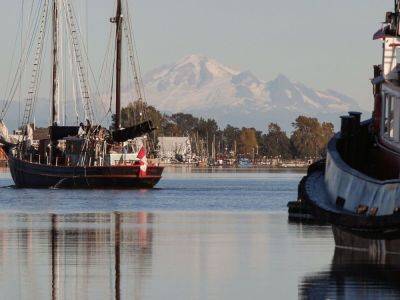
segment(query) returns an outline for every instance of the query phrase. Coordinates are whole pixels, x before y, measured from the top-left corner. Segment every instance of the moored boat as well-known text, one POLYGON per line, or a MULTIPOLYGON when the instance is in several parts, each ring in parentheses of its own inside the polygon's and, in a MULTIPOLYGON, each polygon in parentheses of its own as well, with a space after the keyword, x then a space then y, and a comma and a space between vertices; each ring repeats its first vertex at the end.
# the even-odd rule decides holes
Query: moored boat
MULTIPOLYGON (((155 129, 146 109, 143 87, 133 41, 132 26, 129 14, 128 2, 116 0, 116 15, 110 20, 115 26, 115 45, 110 42, 109 49, 115 49, 110 65, 111 73, 107 88, 112 94, 108 95, 110 106, 101 118, 96 118, 94 111, 89 76, 91 69, 85 47, 80 46, 83 41, 75 10, 70 0, 46 0, 39 4, 36 12, 38 17, 30 21, 31 45, 36 39, 36 46, 31 46, 21 49, 27 60, 30 56, 33 61, 21 129, 22 133, 17 141, 10 141, 5 134, 1 134, 1 142, 8 158, 8 164, 16 187, 35 188, 153 188, 161 179, 164 168, 148 161, 149 135, 155 129), (37 100, 45 58, 46 33, 51 32, 51 80, 50 119, 47 134, 36 143, 33 138, 34 126, 32 120, 37 100), (134 87, 137 102, 141 104, 142 110, 137 112, 135 124, 122 128, 121 107, 123 54, 127 54, 128 70, 133 79, 129 84, 134 87), (67 127, 66 122, 68 113, 66 99, 75 97, 74 109, 76 117, 75 124, 67 127), (65 79, 67 63, 69 70, 76 78, 65 79), (106 128, 103 124, 105 119, 112 119, 110 127, 106 128), (69 54, 69 62, 61 56, 67 49, 69 54), (115 107, 112 111, 113 94, 115 91, 115 107), (72 87, 70 91, 66 93, 68 81, 72 87), (123 46, 124 38, 126 42, 125 53, 123 46), (80 99, 82 107, 77 107, 80 99), (51 30, 47 28, 51 23, 51 30)), ((5 115, 14 97, 17 84, 12 84, 10 91, 10 99, 6 100, 0 115, 1 126, 5 115)), ((19 67, 14 76, 15 81, 23 79, 23 68, 19 67)))
POLYGON ((397 62, 397 53, 400 46, 400 2, 395 0, 395 12, 387 13, 383 28, 374 35, 374 39, 380 39, 383 43, 383 55, 382 64, 374 67, 374 76, 372 80, 374 96, 374 109, 371 120, 360 122, 361 114, 356 112, 350 112, 348 116, 342 116, 341 131, 330 140, 327 149, 327 155, 325 163, 312 166, 300 185, 299 198, 306 203, 309 210, 315 218, 332 224, 335 241, 337 247, 368 251, 375 253, 393 253, 400 254, 400 68, 397 62))
POLYGON ((162 174, 163 168, 158 166, 148 166, 145 175, 141 174, 141 166, 137 164, 130 165, 108 166, 57 166, 37 163, 17 158, 11 155, 9 158, 9 168, 16 187, 43 188, 80 188, 113 189, 136 189, 141 188, 145 189, 152 188, 160 181, 162 174))

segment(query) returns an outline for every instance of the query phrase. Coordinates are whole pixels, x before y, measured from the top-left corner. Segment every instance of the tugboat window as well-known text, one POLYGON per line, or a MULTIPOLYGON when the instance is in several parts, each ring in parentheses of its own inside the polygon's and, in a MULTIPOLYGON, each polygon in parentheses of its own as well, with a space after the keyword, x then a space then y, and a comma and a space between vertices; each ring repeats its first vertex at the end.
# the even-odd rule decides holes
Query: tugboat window
POLYGON ((384 131, 384 135, 389 138, 392 139, 394 138, 394 97, 390 95, 385 95, 384 112, 384 125, 383 127, 384 131))

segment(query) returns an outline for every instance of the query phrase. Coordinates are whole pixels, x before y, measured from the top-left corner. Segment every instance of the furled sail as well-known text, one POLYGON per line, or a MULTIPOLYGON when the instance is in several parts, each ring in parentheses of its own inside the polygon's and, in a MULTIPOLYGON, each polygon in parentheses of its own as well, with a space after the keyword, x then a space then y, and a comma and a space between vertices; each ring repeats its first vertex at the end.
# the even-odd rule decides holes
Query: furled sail
POLYGON ((155 130, 153 124, 150 120, 145 122, 144 122, 128 128, 117 130, 112 132, 112 138, 114 142, 124 142, 130 139, 133 139, 144 135, 150 133, 155 130))
POLYGON ((79 126, 50 126, 49 129, 50 139, 54 141, 61 140, 69 136, 78 136, 79 126))

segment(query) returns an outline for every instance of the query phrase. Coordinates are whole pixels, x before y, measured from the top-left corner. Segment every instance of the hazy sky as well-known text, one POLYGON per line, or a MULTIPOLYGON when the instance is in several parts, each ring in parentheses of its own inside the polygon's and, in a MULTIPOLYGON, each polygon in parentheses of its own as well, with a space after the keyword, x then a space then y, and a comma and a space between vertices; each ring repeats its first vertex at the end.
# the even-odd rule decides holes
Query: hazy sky
MULTIPOLYGON (((137 44, 143 70, 147 71, 159 65, 172 62, 188 54, 199 53, 215 58, 225 64, 241 70, 250 70, 262 79, 269 80, 281 72, 293 80, 300 81, 314 88, 321 89, 332 88, 356 98, 365 107, 369 108, 372 102, 370 79, 372 75, 372 65, 380 62, 381 43, 372 41, 372 35, 380 26, 379 22, 383 21, 385 12, 392 9, 393 0, 292 0, 288 1, 260 0, 128 0, 134 11, 134 22, 137 44)), ((89 50, 95 70, 104 54, 109 27, 108 19, 113 14, 114 0, 74 0, 81 14, 85 15, 86 1, 89 8, 89 50)), ((8 74, 8 67, 15 35, 18 15, 21 9, 21 0, 0 0, 0 35, 2 39, 0 62, 0 87, 3 87, 8 74)), ((25 0, 26 6, 33 0, 25 0)))

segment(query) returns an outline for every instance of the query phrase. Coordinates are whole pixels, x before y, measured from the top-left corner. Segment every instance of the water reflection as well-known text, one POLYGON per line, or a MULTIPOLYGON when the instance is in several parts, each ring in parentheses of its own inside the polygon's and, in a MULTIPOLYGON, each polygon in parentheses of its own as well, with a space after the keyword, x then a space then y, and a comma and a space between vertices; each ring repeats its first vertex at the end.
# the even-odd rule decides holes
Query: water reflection
POLYGON ((272 214, 249 212, 234 213, 220 212, 155 212, 150 213, 144 212, 127 212, 35 214, 21 213, 0 214, 0 283, 1 299, 193 299, 247 299, 250 294, 252 299, 279 298, 292 299, 298 297, 298 280, 312 270, 319 270, 331 260, 334 246, 330 227, 287 224, 286 214, 272 214))
POLYGON ((299 290, 300 297, 306 299, 376 299, 387 298, 400 299, 400 257, 397 255, 385 255, 377 257, 371 255, 367 252, 360 252, 336 248, 330 270, 317 273, 304 277, 301 283, 299 290))
POLYGON ((0 266, 1 270, 0 287, 3 296, 14 299, 121 299, 122 289, 125 297, 141 299, 141 292, 152 266, 152 214, 143 212, 133 213, 86 214, 72 215, 5 215, 0 217, 1 228, 0 233, 0 266), (134 265, 134 273, 130 268, 134 265))

